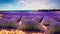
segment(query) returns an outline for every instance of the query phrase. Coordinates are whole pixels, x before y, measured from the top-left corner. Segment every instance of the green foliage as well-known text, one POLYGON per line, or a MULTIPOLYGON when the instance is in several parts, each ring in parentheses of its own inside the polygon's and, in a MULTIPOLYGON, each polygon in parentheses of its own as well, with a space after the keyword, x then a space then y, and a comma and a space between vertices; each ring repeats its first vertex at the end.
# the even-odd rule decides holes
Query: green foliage
POLYGON ((50 34, 51 34, 56 31, 55 27, 51 27, 48 32, 50 34))
POLYGON ((51 27, 49 30, 49 34, 53 34, 52 33, 56 34, 60 34, 60 27, 55 28, 57 27, 51 27))
POLYGON ((7 23, 3 23, 3 28, 8 29, 15 29, 17 27, 16 23, 12 22, 5 22, 7 23))
POLYGON ((49 22, 47 22, 42 25, 48 26, 52 23, 48 21, 49 22))
POLYGON ((30 23, 28 24, 24 24, 21 29, 25 31, 40 31, 40 29, 36 24, 30 23))
POLYGON ((60 32, 60 26, 54 29, 56 29, 56 32, 60 32))

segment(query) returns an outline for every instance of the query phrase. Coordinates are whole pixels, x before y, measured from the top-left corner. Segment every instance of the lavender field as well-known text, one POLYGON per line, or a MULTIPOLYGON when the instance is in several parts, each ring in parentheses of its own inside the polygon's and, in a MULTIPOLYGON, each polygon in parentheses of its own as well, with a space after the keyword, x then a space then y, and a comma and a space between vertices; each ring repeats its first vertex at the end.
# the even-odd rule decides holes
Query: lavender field
POLYGON ((43 12, 41 11, 42 12, 37 11, 39 12, 35 11, 36 12, 28 11, 18 11, 20 12, 14 11, 10 11, 8 12, 0 12, 0 34, 60 34, 60 11, 55 11, 43 12))

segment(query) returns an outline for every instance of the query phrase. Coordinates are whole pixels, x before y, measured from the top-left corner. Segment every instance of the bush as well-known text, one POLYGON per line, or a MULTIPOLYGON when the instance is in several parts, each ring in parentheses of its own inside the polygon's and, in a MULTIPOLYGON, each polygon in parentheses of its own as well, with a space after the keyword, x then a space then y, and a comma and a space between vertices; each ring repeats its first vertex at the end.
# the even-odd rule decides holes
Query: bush
POLYGON ((43 25, 48 26, 52 23, 48 21, 49 22, 43 23, 43 25))
POLYGON ((60 34, 60 27, 55 28, 57 27, 51 27, 49 31, 49 34, 54 34, 52 33, 56 34, 60 34))
POLYGON ((28 23, 30 24, 24 24, 21 29, 24 31, 40 31, 40 29, 37 25, 33 23, 28 23))
POLYGON ((17 27, 16 23, 12 22, 5 22, 7 23, 3 23, 3 28, 6 29, 16 29, 17 27))
POLYGON ((50 34, 51 34, 56 31, 55 27, 51 27, 48 32, 50 34))

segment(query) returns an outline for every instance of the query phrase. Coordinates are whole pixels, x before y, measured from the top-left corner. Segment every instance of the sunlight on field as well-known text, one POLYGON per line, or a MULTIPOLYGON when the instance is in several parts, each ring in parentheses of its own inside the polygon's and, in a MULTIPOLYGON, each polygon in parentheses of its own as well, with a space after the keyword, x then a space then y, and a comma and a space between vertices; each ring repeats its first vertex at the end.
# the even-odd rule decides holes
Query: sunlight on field
POLYGON ((5 30, 1 30, 0 33, 1 34, 26 34, 22 31, 20 30, 12 31, 14 30, 9 31, 5 30))
POLYGON ((0 34, 28 34, 26 33, 31 34, 43 34, 39 32, 38 33, 34 32, 29 32, 31 33, 20 31, 22 30, 12 30, 10 31, 6 30, 2 30, 1 29, 0 34))

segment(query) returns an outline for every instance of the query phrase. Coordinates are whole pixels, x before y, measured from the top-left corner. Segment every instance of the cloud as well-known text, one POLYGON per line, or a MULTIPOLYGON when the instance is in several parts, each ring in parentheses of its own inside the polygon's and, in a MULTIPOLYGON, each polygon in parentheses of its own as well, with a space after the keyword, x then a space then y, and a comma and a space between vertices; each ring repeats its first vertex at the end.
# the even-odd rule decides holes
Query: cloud
POLYGON ((7 4, 1 4, 0 7, 1 5, 0 10, 2 9, 5 10, 32 10, 45 9, 51 9, 58 8, 57 5, 51 2, 49 1, 51 0, 14 0, 15 3, 7 4))
POLYGON ((22 3, 24 6, 21 7, 24 9, 29 9, 33 10, 40 9, 53 9, 55 6, 55 4, 51 3, 49 3, 49 0, 22 0, 18 2, 18 4, 22 3))

